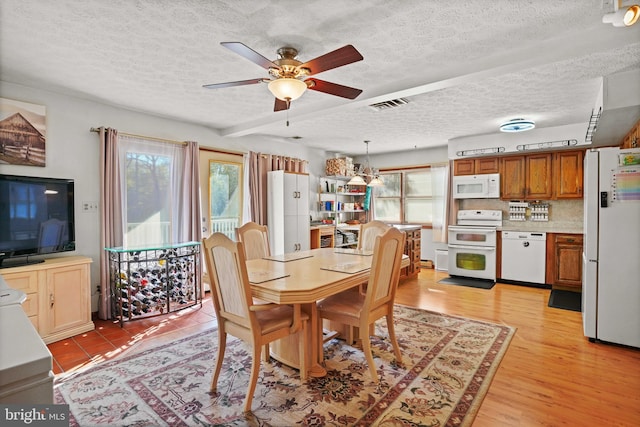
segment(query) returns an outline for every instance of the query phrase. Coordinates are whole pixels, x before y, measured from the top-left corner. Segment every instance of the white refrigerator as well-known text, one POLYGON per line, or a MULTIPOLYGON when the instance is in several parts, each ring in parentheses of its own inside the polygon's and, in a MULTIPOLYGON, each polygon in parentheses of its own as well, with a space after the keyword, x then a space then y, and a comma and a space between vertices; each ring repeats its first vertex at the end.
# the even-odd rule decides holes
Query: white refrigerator
POLYGON ((584 229, 582 309, 584 334, 591 342, 596 340, 626 345, 640 348, 640 149, 601 148, 586 151, 584 166, 584 229))

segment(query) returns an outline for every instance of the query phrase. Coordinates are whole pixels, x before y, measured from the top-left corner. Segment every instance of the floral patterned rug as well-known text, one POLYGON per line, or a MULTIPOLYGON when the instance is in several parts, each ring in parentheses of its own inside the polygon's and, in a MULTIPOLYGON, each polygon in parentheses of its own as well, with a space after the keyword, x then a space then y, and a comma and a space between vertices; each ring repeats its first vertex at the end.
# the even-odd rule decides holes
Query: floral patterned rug
POLYGON ((515 331, 515 328, 399 306, 395 306, 396 332, 403 355, 403 365, 396 364, 388 337, 384 319, 377 322, 372 345, 380 382, 372 382, 362 351, 335 338, 324 345, 327 376, 300 381, 298 371, 274 361, 262 364, 250 415, 242 414, 251 363, 249 346, 230 336, 217 393, 209 392, 216 350, 217 330, 213 329, 138 353, 102 363, 86 370, 57 377, 55 383, 55 403, 70 405, 71 425, 86 426, 368 426, 376 425, 429 426, 470 426, 515 331))

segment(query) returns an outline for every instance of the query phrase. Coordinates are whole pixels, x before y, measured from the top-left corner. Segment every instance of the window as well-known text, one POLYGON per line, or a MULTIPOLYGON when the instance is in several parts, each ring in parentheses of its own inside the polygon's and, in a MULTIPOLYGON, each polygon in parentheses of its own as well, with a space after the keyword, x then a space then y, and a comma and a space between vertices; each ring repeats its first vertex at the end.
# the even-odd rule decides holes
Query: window
POLYGON ((374 196, 374 219, 386 222, 421 224, 431 224, 433 220, 433 193, 431 175, 431 168, 427 168, 383 172, 381 175, 385 185, 381 187, 375 187, 374 196))
POLYGON ((120 147, 121 181, 123 189, 122 202, 122 209, 124 232, 123 244, 127 246, 142 246, 166 244, 183 240, 180 235, 181 231, 180 223, 182 212, 181 190, 183 178, 183 168, 185 147, 181 145, 128 136, 119 135, 120 147))

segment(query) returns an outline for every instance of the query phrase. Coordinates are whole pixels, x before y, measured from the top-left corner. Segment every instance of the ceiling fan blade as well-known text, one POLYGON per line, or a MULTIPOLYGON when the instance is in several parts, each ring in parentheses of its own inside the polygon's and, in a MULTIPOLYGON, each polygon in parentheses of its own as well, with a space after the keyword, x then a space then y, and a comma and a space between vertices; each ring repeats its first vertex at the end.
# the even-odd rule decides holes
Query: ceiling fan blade
POLYGON ((254 79, 239 81, 222 83, 212 84, 203 85, 204 88, 213 89, 230 87, 247 85, 260 83, 264 81, 263 77, 262 78, 254 79))
POLYGON ((349 99, 354 99, 358 97, 362 92, 362 90, 325 81, 313 78, 305 80, 305 83, 307 83, 308 89, 318 91, 337 96, 349 99))
POLYGON ((343 47, 323 55, 299 65, 298 68, 306 68, 310 70, 309 75, 313 75, 332 69, 352 63, 363 60, 363 56, 351 45, 347 45, 343 47))
POLYGON ((275 98, 274 111, 275 112, 279 111, 288 110, 290 105, 290 103, 288 103, 285 101, 278 99, 280 98, 275 98))
POLYGON ((266 69, 273 68, 281 69, 279 66, 260 54, 253 50, 247 46, 240 42, 221 42, 221 45, 229 49, 245 58, 266 69))

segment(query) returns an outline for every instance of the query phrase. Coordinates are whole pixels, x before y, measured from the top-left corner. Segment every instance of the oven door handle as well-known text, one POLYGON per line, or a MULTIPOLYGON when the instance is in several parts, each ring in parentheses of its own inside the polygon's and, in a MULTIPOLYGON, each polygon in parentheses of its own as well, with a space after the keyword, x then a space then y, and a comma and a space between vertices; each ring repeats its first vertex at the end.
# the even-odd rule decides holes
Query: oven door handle
POLYGON ((483 251, 487 252, 491 251, 495 251, 497 249, 494 247, 479 246, 459 245, 449 245, 449 248, 453 249, 472 250, 483 251))
POLYGON ((476 228, 472 226, 449 226, 448 230, 455 232, 463 232, 469 234, 496 234, 497 230, 488 227, 480 228, 476 228))

